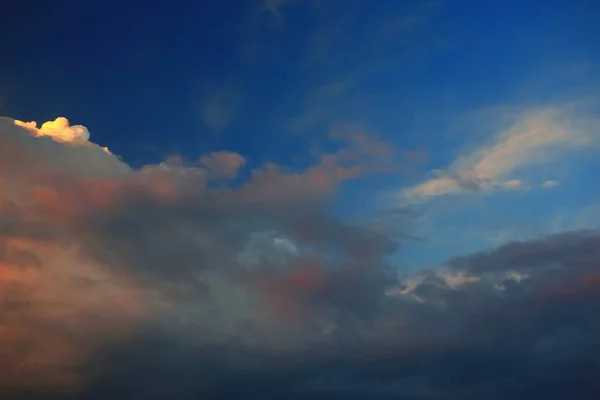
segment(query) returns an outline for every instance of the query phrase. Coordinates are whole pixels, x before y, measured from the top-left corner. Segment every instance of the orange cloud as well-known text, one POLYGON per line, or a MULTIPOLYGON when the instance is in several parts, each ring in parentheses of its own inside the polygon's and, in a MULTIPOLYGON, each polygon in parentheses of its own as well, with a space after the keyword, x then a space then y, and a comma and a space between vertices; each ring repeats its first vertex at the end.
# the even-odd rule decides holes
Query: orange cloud
POLYGON ((132 333, 140 320, 148 316, 142 292, 135 288, 134 284, 111 274, 102 267, 80 257, 75 250, 49 245, 42 245, 21 240, 9 240, 44 260, 44 266, 40 268, 23 268, 4 262, 0 264, 0 308, 3 316, 0 320, 0 389, 14 387, 49 387, 72 390, 85 384, 85 374, 81 368, 88 357, 98 345, 122 338, 132 333))

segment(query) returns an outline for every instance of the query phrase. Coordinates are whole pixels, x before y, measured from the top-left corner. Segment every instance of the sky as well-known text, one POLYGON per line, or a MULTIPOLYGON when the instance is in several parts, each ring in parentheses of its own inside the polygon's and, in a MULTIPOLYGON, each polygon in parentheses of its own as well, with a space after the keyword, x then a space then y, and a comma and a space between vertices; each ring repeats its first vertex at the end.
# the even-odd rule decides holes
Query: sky
POLYGON ((15 398, 115 399, 274 398, 415 399, 598 398, 600 312, 600 172, 600 25, 600 6, 591 0, 506 1, 436 0, 367 2, 358 0, 259 0, 140 2, 63 2, 20 2, 0 23, 0 391, 15 398))

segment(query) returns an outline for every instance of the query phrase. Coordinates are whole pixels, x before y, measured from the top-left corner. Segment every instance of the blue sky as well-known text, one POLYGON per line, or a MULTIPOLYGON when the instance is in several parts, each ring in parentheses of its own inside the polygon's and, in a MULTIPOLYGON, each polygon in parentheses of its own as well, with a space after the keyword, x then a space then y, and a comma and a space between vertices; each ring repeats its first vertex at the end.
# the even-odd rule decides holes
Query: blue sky
MULTIPOLYGON (((593 119, 598 109, 599 55, 595 51, 597 6, 593 2, 539 1, 480 2, 476 1, 418 1, 394 2, 276 0, 227 2, 114 3, 90 4, 66 2, 59 7, 42 6, 39 12, 24 12, 2 29, 14 37, 1 63, 2 114, 23 120, 47 121, 61 115, 90 129, 94 142, 105 145, 132 165, 141 166, 177 154, 193 160, 203 153, 225 149, 243 154, 251 168, 270 161, 296 170, 310 164, 312 148, 332 148, 327 135, 338 126, 353 126, 402 150, 427 155, 406 174, 390 174, 347 183, 338 196, 340 214, 369 216, 370 208, 403 205, 402 190, 431 178, 433 170, 444 170, 475 148, 489 146, 499 132, 510 128, 518 118, 545 107, 567 108, 575 104, 583 118, 593 119), (360 207, 347 200, 359 192, 370 199, 360 207)), ((531 189, 441 196, 411 205, 419 215, 398 221, 425 241, 407 244, 403 263, 422 265, 438 262, 457 252, 470 251, 505 241, 598 222, 598 217, 582 219, 578 213, 593 208, 599 193, 592 183, 599 168, 590 143, 548 156, 544 163, 517 165, 524 172, 507 178, 523 180, 531 189), (558 181, 558 187, 541 191, 539 185, 545 181, 558 181)))

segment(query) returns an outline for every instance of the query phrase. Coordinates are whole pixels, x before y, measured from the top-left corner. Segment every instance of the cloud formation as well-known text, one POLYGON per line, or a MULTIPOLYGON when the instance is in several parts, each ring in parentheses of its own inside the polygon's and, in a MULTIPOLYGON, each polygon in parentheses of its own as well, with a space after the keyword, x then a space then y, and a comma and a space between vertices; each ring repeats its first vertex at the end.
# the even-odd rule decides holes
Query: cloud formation
MULTIPOLYGON (((205 155, 194 167, 174 160, 137 169, 81 136, 41 135, 34 128, 5 118, 0 120, 0 393, 19 398, 148 399, 237 398, 250 395, 257 398, 479 399, 588 397, 600 393, 597 380, 600 364, 595 356, 600 348, 599 296, 600 233, 593 231, 570 232, 529 242, 515 243, 487 252, 454 259, 437 269, 399 278, 387 260, 400 246, 397 226, 393 231, 345 222, 330 211, 331 200, 343 182, 377 172, 398 172, 403 167, 393 149, 364 134, 337 132, 331 136, 342 144, 338 151, 320 155, 314 164, 297 173, 270 163, 251 172, 250 180, 231 186, 213 186, 210 181, 235 177, 244 164, 241 154, 222 152, 205 155)), ((85 132, 60 121, 60 131, 85 132)))
POLYGON ((583 149, 592 144, 594 139, 592 130, 575 125, 572 117, 566 109, 556 108, 545 108, 527 112, 516 121, 511 128, 498 134, 490 144, 482 146, 459 158, 446 169, 436 172, 438 176, 415 186, 403 190, 403 197, 411 201, 422 201, 428 198, 459 193, 489 191, 497 189, 515 189, 523 186, 521 181, 513 176, 527 167, 552 161, 563 151, 571 149, 583 149))

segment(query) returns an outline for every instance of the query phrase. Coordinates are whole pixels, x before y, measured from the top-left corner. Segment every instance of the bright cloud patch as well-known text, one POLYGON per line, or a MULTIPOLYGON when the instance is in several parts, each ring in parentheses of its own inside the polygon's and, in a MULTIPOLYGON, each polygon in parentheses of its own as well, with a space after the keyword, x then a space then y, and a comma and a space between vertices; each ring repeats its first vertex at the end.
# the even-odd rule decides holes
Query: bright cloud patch
POLYGON ((482 146, 459 158, 445 170, 438 172, 438 176, 415 186, 403 190, 403 196, 410 201, 421 201, 431 197, 467 192, 487 191, 499 188, 514 189, 522 186, 522 181, 513 177, 523 168, 552 161, 566 150, 583 149, 593 143, 594 137, 592 131, 576 127, 567 111, 559 109, 543 109, 529 112, 524 115, 509 129, 498 134, 490 144, 482 146))
POLYGON ((59 117, 54 120, 43 123, 41 127, 37 128, 37 122, 24 122, 16 120, 14 122, 16 125, 21 126, 31 131, 36 136, 48 136, 58 141, 63 142, 86 141, 91 137, 88 131, 84 126, 78 125, 70 126, 68 120, 63 117, 59 117))

